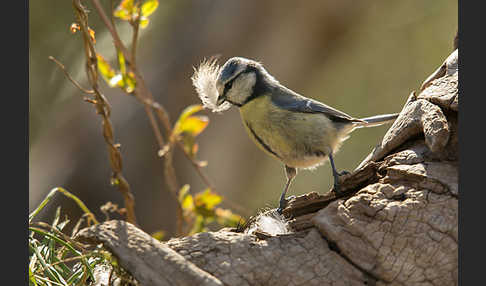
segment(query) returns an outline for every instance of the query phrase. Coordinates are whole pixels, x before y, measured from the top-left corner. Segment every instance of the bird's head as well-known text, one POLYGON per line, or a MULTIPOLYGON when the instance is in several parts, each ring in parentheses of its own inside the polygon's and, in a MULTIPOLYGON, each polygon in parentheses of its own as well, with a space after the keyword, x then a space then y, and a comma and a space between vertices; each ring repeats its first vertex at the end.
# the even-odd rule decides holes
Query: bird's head
POLYGON ((225 101, 237 106, 241 106, 252 96, 253 90, 257 80, 257 75, 263 67, 258 62, 244 58, 238 57, 233 57, 224 64, 216 82, 216 87, 218 91, 217 105, 223 104, 225 101))
POLYGON ((278 83, 263 67, 259 62, 241 57, 234 57, 227 60, 223 66, 219 67, 214 61, 210 62, 203 62, 196 71, 192 79, 198 93, 205 106, 215 111, 222 111, 229 108, 232 104, 240 107, 253 98, 268 90, 270 84, 278 83))

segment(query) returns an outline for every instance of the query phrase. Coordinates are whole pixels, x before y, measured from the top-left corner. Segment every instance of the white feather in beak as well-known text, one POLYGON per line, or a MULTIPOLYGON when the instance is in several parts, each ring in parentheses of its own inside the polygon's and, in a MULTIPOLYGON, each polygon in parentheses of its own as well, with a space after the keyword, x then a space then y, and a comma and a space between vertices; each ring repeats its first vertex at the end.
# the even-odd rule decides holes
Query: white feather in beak
POLYGON ((194 86, 198 95, 202 102, 204 108, 208 108, 214 112, 221 112, 230 108, 231 106, 230 102, 225 102, 220 105, 217 104, 217 100, 219 95, 216 85, 217 80, 221 71, 221 67, 216 64, 216 60, 203 60, 198 68, 194 68, 194 73, 191 79, 194 86))

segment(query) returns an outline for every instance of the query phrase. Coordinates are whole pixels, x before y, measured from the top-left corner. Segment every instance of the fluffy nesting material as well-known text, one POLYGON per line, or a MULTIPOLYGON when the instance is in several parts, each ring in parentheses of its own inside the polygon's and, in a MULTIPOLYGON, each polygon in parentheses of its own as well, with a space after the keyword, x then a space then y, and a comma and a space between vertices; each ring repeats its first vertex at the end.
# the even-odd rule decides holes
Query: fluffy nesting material
POLYGON ((247 229, 246 233, 253 234, 256 230, 267 233, 272 236, 284 234, 288 234, 292 232, 284 216, 276 212, 276 210, 270 210, 272 211, 267 211, 259 214, 251 226, 247 229))
POLYGON ((225 102, 219 106, 217 105, 218 93, 216 85, 217 80, 221 71, 221 66, 217 65, 216 60, 215 59, 211 60, 203 60, 200 65, 196 68, 194 68, 194 73, 191 79, 194 86, 203 104, 203 107, 211 110, 214 112, 221 112, 230 108, 231 106, 230 102, 225 102))

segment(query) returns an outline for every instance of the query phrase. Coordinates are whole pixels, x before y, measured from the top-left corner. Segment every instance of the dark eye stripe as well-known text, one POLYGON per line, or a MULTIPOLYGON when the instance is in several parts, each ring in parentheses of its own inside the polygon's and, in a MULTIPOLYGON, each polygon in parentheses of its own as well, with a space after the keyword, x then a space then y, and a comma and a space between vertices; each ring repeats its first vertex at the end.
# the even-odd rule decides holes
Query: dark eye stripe
POLYGON ((245 70, 242 71, 236 75, 224 85, 223 97, 229 89, 231 89, 233 83, 235 79, 241 75, 242 74, 248 73, 253 71, 254 72, 257 70, 253 67, 249 66, 247 66, 245 70))
POLYGON ((223 96, 225 96, 228 90, 230 90, 233 84, 233 81, 240 75, 238 75, 236 76, 226 83, 225 83, 223 92, 223 96))

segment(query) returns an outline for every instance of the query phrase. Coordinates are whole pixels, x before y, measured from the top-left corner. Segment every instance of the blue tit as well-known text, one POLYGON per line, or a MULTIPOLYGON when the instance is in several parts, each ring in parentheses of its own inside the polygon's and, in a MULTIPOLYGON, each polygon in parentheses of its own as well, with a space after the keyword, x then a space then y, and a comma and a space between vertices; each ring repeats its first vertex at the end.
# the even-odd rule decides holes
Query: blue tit
POLYGON ((208 106, 207 94, 205 100, 202 96, 205 87, 207 92, 217 99, 212 104, 213 110, 220 111, 225 109, 232 105, 238 107, 244 127, 257 146, 270 156, 282 162, 284 166, 287 180, 280 198, 278 211, 281 212, 287 203, 285 197, 291 183, 297 173, 297 169, 311 169, 323 164, 328 157, 331 165, 335 192, 339 191, 338 177, 344 173, 336 171, 333 156, 338 150, 342 142, 347 139, 350 132, 357 128, 376 126, 392 121, 397 118, 398 114, 388 114, 359 119, 312 99, 307 98, 285 87, 269 74, 259 62, 241 57, 232 57, 221 67, 210 64, 202 65, 193 78, 193 82, 201 98, 208 106), (209 91, 211 82, 214 81, 213 91, 209 91))

